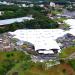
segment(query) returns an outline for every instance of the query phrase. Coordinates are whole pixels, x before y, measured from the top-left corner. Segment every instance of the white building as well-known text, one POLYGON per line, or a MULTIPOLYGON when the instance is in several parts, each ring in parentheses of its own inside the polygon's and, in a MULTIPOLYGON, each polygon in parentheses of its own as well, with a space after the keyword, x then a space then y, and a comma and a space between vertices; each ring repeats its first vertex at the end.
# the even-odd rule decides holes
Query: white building
POLYGON ((22 7, 29 7, 25 4, 22 4, 22 7))
POLYGON ((0 0, 0 4, 9 5, 14 5, 14 3, 11 3, 4 1, 1 2, 0 0))
POLYGON ((53 7, 55 7, 55 3, 54 2, 50 2, 50 6, 53 7))
POLYGON ((44 7, 44 5, 42 4, 38 5, 41 7, 44 7))
POLYGON ((57 52, 60 52, 60 48, 57 42, 56 41, 57 38, 62 36, 66 33, 62 30, 60 29, 20 29, 22 30, 17 30, 14 32, 10 32, 11 35, 14 35, 14 38, 16 38, 22 41, 26 41, 31 43, 35 46, 35 50, 37 50, 44 49, 48 51, 40 51, 40 53, 44 53, 45 54, 50 53, 54 53, 49 49, 58 49, 59 51, 57 52))
POLYGON ((4 11, 0 11, 0 15, 1 17, 4 13, 4 11))
POLYGON ((4 25, 11 24, 15 22, 21 22, 25 20, 29 20, 33 19, 31 15, 30 17, 23 17, 10 19, 2 20, 0 20, 0 25, 4 25))
POLYGON ((70 25, 71 30, 72 29, 75 29, 75 19, 68 19, 64 21, 66 24, 70 25))
POLYGON ((2 13, 0 10, 0 15, 1 17, 2 13))
POLYGON ((33 4, 28 5, 31 7, 32 7, 35 5, 33 4))

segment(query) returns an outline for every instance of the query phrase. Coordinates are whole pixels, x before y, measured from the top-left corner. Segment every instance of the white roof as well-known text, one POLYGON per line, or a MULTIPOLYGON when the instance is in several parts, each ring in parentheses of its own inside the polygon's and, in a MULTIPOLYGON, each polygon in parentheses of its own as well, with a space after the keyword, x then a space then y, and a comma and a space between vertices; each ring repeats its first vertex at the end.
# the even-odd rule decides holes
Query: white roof
POLYGON ((19 17, 21 18, 16 18, 3 20, 0 20, 0 25, 4 25, 9 24, 16 22, 21 22, 25 20, 30 20, 34 18, 30 17, 19 17))
POLYGON ((75 19, 68 19, 64 21, 65 23, 69 25, 71 29, 65 32, 68 33, 69 33, 75 36, 75 19))
POLYGON ((75 19, 68 19, 64 21, 66 24, 70 25, 70 28, 75 29, 75 19))
POLYGON ((36 50, 41 49, 47 49, 45 50, 54 49, 52 48, 60 49, 60 48, 55 39, 57 39, 57 38, 62 36, 66 33, 62 30, 60 29, 19 29, 21 30, 17 30, 14 32, 10 32, 10 34, 15 35, 14 38, 18 38, 18 39, 23 41, 27 41, 33 44, 34 44, 36 50))
POLYGON ((48 54, 53 54, 55 53, 51 50, 46 50, 44 51, 39 51, 39 53, 48 54))
POLYGON ((50 2, 50 6, 53 7, 55 7, 55 3, 54 2, 50 2))
POLYGON ((74 37, 75 35, 75 29, 70 29, 70 30, 65 32, 72 34, 74 37))

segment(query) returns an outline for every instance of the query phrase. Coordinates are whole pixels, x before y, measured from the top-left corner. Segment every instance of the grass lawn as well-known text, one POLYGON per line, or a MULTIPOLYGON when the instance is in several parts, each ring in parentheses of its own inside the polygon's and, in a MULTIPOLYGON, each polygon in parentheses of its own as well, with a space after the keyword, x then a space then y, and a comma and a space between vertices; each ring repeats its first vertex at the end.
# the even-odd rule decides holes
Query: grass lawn
POLYGON ((71 67, 75 70, 75 59, 71 59, 73 60, 69 60, 68 62, 71 67))
POLYGON ((75 52, 75 47, 73 46, 74 47, 70 47, 62 49, 60 55, 59 53, 60 57, 61 58, 65 58, 69 56, 70 55, 75 52))
POLYGON ((12 60, 17 61, 21 60, 23 60, 21 59, 25 57, 25 53, 24 53, 21 51, 13 51, 9 52, 0 52, 0 62, 8 59, 8 60, 12 60))
POLYGON ((32 67, 26 70, 23 69, 22 64, 23 63, 20 63, 18 64, 9 71, 6 75, 13 75, 14 72, 18 72, 18 75, 75 75, 75 72, 70 65, 66 64, 67 63, 57 65, 57 66, 52 67, 48 69, 43 68, 45 67, 41 67, 36 63, 37 64, 33 64, 33 66, 30 66, 32 67))

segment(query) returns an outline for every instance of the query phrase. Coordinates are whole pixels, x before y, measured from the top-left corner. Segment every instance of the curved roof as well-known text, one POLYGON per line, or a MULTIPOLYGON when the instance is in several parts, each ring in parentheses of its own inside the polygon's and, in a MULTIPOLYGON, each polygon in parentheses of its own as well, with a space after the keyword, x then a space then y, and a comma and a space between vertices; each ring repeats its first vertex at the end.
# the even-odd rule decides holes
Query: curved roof
POLYGON ((30 17, 19 17, 21 18, 16 18, 10 19, 0 20, 0 25, 4 25, 11 24, 17 22, 21 22, 25 20, 30 20, 34 18, 30 17))

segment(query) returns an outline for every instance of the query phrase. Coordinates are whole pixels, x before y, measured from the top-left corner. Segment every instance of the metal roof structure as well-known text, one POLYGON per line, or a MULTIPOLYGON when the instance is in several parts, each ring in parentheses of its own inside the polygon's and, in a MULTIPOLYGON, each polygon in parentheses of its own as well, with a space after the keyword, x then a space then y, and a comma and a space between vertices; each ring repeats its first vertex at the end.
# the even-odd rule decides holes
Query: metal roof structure
POLYGON ((65 33, 63 30, 59 29, 19 29, 21 30, 17 30, 14 32, 10 32, 10 34, 14 35, 14 38, 18 38, 19 40, 26 41, 31 43, 35 46, 35 50, 44 49, 49 50, 54 48, 55 49, 61 50, 60 49, 60 48, 58 44, 55 39, 59 37, 64 35, 65 33))
POLYGON ((11 24, 17 22, 21 22, 25 20, 30 20, 34 18, 30 17, 19 17, 21 18, 16 18, 10 19, 0 20, 0 26, 3 25, 11 24))

